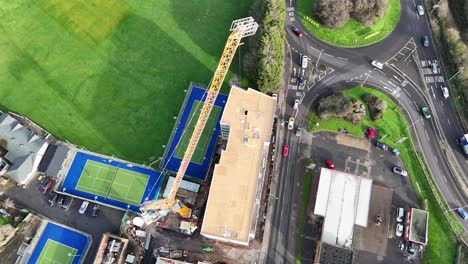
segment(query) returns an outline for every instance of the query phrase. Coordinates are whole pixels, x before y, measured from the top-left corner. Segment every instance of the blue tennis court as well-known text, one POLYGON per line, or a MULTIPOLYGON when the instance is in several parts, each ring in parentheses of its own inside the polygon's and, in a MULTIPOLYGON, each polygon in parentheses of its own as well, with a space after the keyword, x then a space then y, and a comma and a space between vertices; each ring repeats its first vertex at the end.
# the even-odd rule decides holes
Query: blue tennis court
POLYGON ((137 165, 114 160, 113 158, 79 150, 76 154, 60 190, 66 193, 123 209, 139 212, 139 205, 147 199, 152 201, 157 196, 160 190, 163 179, 161 173, 151 169, 141 167, 137 165))
POLYGON ((29 258, 24 259, 23 263, 36 264, 46 263, 49 264, 78 264, 83 262, 87 254, 92 241, 89 235, 67 227, 50 222, 46 222, 43 230, 29 258))
MULTIPOLYGON (((194 113, 193 109, 198 104, 205 101, 205 94, 206 90, 195 86, 192 86, 185 99, 185 103, 180 112, 169 143, 169 148, 167 148, 164 157, 163 167, 168 171, 177 172, 181 163, 181 157, 172 154, 177 154, 176 148, 178 143, 182 141, 184 129, 188 126, 191 113, 194 113)), ((201 143, 209 145, 202 148, 207 151, 201 154, 203 157, 201 162, 190 162, 190 163, 186 172, 186 176, 198 179, 204 181, 206 177, 216 145, 216 144, 220 131, 219 119, 220 121, 227 99, 227 95, 219 94, 214 104, 214 108, 218 108, 219 116, 213 121, 215 122, 214 129, 207 143, 203 142, 201 143)))

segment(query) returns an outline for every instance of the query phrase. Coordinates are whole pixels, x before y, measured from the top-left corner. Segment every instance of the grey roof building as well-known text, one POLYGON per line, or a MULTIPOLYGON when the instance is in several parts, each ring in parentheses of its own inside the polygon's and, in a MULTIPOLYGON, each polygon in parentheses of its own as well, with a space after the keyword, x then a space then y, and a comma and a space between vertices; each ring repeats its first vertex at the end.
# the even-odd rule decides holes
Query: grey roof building
POLYGON ((46 140, 36 135, 33 131, 19 123, 18 121, 7 113, 3 113, 0 117, 0 145, 2 150, 0 152, 0 175, 4 175, 10 178, 20 184, 27 184, 36 171, 39 164, 47 148, 48 144, 46 140))
POLYGON ((45 153, 40 164, 39 163, 38 171, 44 173, 49 176, 58 176, 59 171, 62 169, 63 163, 67 156, 70 149, 63 145, 50 144, 45 153))

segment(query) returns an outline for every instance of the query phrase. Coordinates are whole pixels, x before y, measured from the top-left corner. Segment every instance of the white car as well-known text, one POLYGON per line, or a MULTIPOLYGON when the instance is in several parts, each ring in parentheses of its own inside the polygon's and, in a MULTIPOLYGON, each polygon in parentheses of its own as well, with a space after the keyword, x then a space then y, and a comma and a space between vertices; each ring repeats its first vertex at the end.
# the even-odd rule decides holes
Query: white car
POLYGON ((294 117, 290 117, 288 121, 288 130, 293 130, 294 126, 295 117, 294 119, 294 117))
POLYGON ((89 204, 89 202, 87 201, 83 201, 83 202, 79 210, 80 215, 81 214, 84 214, 89 204))
POLYGON ((402 207, 398 207, 397 210, 396 217, 396 221, 399 223, 403 222, 404 213, 404 209, 402 207))
POLYGON ((405 176, 409 176, 408 175, 407 171, 400 167, 396 166, 394 167, 393 168, 393 172, 399 175, 407 177, 405 176))
POLYGON ((417 5, 416 9, 417 9, 418 14, 422 16, 423 14, 424 16, 424 9, 422 5, 417 5))
POLYGON ((377 68, 382 70, 384 65, 383 64, 383 63, 373 60, 371 63, 373 66, 377 68))
POLYGON ((295 99, 293 107, 294 110, 297 110, 300 103, 301 102, 297 99, 295 99))
POLYGON ((402 223, 398 223, 396 227, 396 235, 397 237, 401 237, 403 235, 403 231, 404 227, 402 223))
POLYGON ((447 87, 441 87, 442 93, 444 98, 447 99, 449 96, 449 92, 447 87))
POLYGON ((304 69, 306 69, 308 65, 308 56, 304 55, 301 57, 301 67, 304 69))
POLYGON ((431 65, 432 71, 433 74, 437 74, 439 73, 438 68, 438 64, 435 62, 434 61, 431 65))

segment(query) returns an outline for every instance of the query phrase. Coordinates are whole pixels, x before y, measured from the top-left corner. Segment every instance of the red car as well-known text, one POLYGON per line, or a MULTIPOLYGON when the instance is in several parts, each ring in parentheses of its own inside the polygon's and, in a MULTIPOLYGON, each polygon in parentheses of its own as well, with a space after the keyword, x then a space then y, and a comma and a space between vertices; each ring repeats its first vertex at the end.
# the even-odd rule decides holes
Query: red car
POLYGON ((367 131, 367 135, 369 139, 374 139, 375 135, 375 129, 371 127, 369 127, 367 131))
POLYGON ((297 35, 298 37, 302 37, 303 33, 302 32, 299 28, 295 27, 292 28, 293 33, 297 35))
POLYGON ((330 160, 326 160, 326 162, 325 162, 328 168, 332 170, 336 170, 336 168, 332 161, 330 160))
POLYGON ((286 157, 288 156, 289 152, 289 145, 287 144, 285 144, 283 148, 283 156, 286 157))
POLYGON ((41 193, 42 194, 46 194, 52 185, 53 181, 51 179, 47 179, 40 187, 39 189, 41 193))

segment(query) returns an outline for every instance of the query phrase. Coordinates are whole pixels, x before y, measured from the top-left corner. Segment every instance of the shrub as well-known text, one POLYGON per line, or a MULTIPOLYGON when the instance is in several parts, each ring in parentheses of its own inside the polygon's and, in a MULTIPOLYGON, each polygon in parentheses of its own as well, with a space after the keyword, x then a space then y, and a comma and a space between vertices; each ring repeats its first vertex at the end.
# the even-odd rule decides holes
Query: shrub
POLYGON ((324 119, 331 117, 335 117, 342 118, 349 114, 351 110, 352 104, 351 100, 346 96, 341 93, 335 93, 331 95, 320 99, 318 103, 317 112, 319 118, 324 119))
POLYGON ((385 102, 381 100, 376 96, 367 93, 362 96, 362 99, 365 103, 366 104, 369 111, 370 115, 372 121, 376 121, 382 118, 384 113, 385 113, 387 106, 386 102, 385 102))

